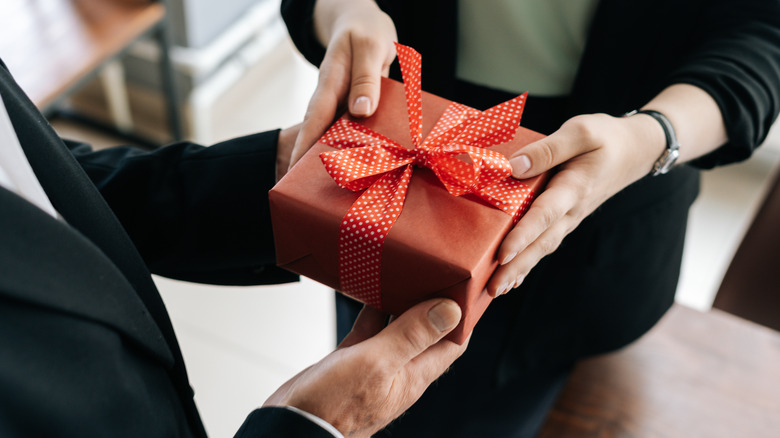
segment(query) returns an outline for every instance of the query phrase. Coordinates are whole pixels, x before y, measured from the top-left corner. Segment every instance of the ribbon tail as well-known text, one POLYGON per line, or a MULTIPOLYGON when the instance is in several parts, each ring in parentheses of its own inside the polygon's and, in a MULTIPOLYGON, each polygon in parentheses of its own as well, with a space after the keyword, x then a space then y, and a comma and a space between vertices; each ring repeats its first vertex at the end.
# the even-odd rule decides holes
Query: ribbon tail
POLYGON ((383 244, 390 229, 397 219, 402 210, 412 173, 412 165, 386 173, 363 193, 350 208, 341 223, 339 235, 339 275, 341 291, 368 305, 381 310, 381 256, 383 244))
POLYGON ((516 223, 527 211, 536 195, 536 193, 532 188, 520 181, 514 179, 510 177, 499 181, 476 191, 475 194, 487 202, 510 215, 513 219, 513 223, 516 223))
POLYGON ((410 47, 395 43, 396 50, 399 62, 401 68, 408 112, 410 133, 412 143, 415 147, 421 144, 422 140, 422 104, 421 81, 421 57, 420 53, 410 47))

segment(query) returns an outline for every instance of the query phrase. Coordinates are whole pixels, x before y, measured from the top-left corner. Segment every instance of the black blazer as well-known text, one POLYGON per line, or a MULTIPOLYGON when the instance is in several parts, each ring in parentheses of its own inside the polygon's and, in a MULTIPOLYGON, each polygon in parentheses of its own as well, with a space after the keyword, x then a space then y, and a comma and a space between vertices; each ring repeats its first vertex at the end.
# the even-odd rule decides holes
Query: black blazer
MULTIPOLYGON (((206 435, 193 400, 182 356, 169 318, 149 271, 181 279, 228 284, 260 284, 295 280, 294 276, 274 267, 274 252, 266 194, 273 184, 277 132, 257 134, 206 148, 185 142, 149 154, 127 147, 92 153, 86 145, 62 141, 20 89, 0 61, 0 91, 25 154, 52 203, 65 220, 61 223, 10 191, 0 187, 0 436, 70 436, 185 437, 206 435)), ((332 436, 292 411, 276 408, 258 410, 251 414, 238 434, 244 436, 332 436)))

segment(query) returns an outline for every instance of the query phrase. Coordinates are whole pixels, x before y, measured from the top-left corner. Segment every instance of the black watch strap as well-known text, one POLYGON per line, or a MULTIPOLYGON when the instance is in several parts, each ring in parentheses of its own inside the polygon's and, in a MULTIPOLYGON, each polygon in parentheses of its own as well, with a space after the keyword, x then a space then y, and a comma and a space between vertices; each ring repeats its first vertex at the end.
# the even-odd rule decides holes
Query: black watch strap
POLYGON ((625 115, 630 116, 637 114, 645 114, 650 116, 657 120, 662 127, 665 135, 666 143, 666 149, 664 152, 654 164, 651 174, 654 176, 665 174, 673 167, 679 156, 679 144, 675 132, 674 127, 666 116, 659 112, 654 110, 634 110, 625 115))

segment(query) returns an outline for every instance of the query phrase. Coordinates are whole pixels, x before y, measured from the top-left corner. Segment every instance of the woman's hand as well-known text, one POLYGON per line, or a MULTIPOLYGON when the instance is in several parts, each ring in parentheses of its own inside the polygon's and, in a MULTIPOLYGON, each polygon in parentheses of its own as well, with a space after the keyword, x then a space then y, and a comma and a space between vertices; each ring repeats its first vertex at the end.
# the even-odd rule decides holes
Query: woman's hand
POLYGON ((506 237, 498 252, 499 267, 488 283, 487 290, 493 296, 498 296, 520 285, 530 271, 543 257, 557 249, 564 238, 579 225, 581 221, 611 196, 650 172, 653 163, 666 147, 664 133, 657 121, 646 115, 618 118, 603 114, 575 116, 550 136, 526 146, 510 159, 514 178, 523 179, 538 175, 560 165, 545 189, 532 204, 528 211, 506 237))
POLYGON ((372 115, 377 107, 380 96, 381 77, 388 75, 390 66, 396 55, 393 43, 397 40, 395 27, 391 19, 371 0, 321 0, 316 3, 314 14, 316 34, 321 43, 327 48, 319 73, 318 85, 309 103, 292 155, 290 164, 294 165, 319 139, 339 114, 339 108, 347 107, 353 117, 366 117, 372 115))
MULTIPOLYGON (((499 266, 487 285, 488 294, 497 296, 519 286, 530 271, 543 257, 557 249, 564 237, 576 228, 580 222, 610 197, 649 173, 666 146, 665 134, 660 124, 650 116, 643 114, 620 118, 602 114, 575 116, 549 137, 528 145, 510 159, 514 177, 520 179, 532 177, 559 166, 546 188, 533 203, 526 214, 506 237, 498 251, 499 266)), ((666 115, 674 127, 681 147, 678 163, 682 163, 709 153, 727 142, 728 138, 719 106, 707 92, 695 86, 687 84, 674 84, 665 89, 642 108, 656 110, 666 115)))

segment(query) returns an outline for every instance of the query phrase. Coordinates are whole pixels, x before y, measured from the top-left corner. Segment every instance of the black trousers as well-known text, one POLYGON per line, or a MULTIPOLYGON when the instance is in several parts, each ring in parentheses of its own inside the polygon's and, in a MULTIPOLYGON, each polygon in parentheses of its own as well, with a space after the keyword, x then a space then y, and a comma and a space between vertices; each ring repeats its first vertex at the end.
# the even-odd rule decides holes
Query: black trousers
MULTIPOLYGON (((638 338, 653 326, 673 303, 680 268, 688 211, 698 191, 698 170, 681 166, 663 177, 644 178, 609 200, 566 238, 558 250, 541 261, 520 287, 495 300, 475 328, 468 350, 423 396, 408 412, 376 436, 383 437, 439 437, 443 438, 504 437, 531 437, 536 435, 577 359, 621 348, 638 338)), ((337 293, 339 336, 343 337, 349 330, 361 305, 337 293)))

